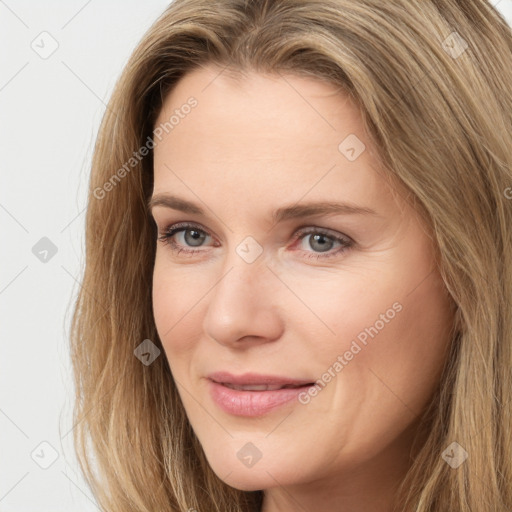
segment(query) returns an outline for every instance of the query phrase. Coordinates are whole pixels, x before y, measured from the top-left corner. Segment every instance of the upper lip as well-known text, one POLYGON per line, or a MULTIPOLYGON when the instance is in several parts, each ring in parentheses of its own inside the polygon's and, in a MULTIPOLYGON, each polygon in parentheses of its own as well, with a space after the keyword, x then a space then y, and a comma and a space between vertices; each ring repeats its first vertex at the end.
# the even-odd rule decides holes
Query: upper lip
POLYGON ((222 384, 230 384, 239 386, 248 385, 295 385, 293 386, 312 384, 313 380, 297 379, 281 376, 252 373, 245 373, 241 375, 234 375, 227 372, 221 371, 209 374, 207 378, 215 382, 222 384))

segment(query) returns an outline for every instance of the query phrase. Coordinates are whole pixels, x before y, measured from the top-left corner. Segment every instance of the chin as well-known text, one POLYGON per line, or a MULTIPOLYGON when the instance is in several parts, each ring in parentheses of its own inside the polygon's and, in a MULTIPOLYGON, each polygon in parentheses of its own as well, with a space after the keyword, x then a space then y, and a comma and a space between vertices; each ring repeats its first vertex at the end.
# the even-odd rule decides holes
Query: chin
POLYGON ((279 477, 275 477, 272 471, 266 472, 264 468, 256 472, 250 469, 241 468, 233 468, 232 473, 226 472, 220 474, 216 472, 217 476, 225 483, 231 487, 243 491, 254 491, 266 489, 274 487, 283 483, 279 477))
POLYGON ((267 474, 267 478, 262 477, 261 479, 248 475, 244 478, 239 475, 230 474, 227 478, 223 480, 227 485, 241 491, 256 491, 266 489, 272 486, 275 482, 270 482, 267 474))
POLYGON ((294 483, 298 476, 296 473, 297 468, 296 464, 291 464, 296 468, 290 467, 286 467, 278 460, 267 460, 261 459, 251 467, 247 467, 236 457, 229 459, 224 455, 219 457, 216 453, 214 457, 207 457, 208 463, 218 478, 228 485, 239 490, 246 491, 253 491, 266 489, 282 485, 289 485, 294 483))

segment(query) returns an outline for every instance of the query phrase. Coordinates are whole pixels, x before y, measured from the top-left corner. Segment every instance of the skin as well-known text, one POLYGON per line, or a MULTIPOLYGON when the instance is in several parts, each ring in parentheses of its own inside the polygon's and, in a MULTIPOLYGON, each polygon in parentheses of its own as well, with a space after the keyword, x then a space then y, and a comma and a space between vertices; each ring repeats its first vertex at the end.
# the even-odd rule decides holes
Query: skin
POLYGON ((151 208, 160 236, 175 223, 189 221, 205 234, 204 241, 195 243, 190 231, 180 231, 172 237, 180 248, 201 251, 192 255, 174 252, 169 244, 158 240, 153 283, 154 319, 186 412, 214 472, 227 484, 242 490, 265 490, 263 512, 309 510, 389 512, 397 486, 409 466, 411 444, 420 414, 437 386, 451 337, 452 305, 435 264, 435 246, 419 216, 403 192, 388 182, 363 127, 359 110, 341 91, 323 81, 291 75, 267 75, 251 72, 239 79, 210 66, 186 74, 166 99, 156 125, 164 122, 193 95, 199 103, 154 147, 154 196, 169 193, 199 204, 207 215, 184 213, 161 205, 151 208), (256 372, 312 380, 320 379, 364 329, 374 325, 396 302, 402 307, 355 356, 306 405, 295 401, 254 419, 225 414, 210 398, 206 376, 213 371, 256 372), (345 202, 375 210, 376 215, 350 214, 313 215, 272 224, 271 213, 276 208, 311 201, 345 202), (350 237, 354 244, 339 254, 340 243, 327 236, 325 253, 314 239, 314 228, 328 229, 329 235, 350 237), (351 133, 367 147, 353 162, 337 147, 351 133), (263 252, 250 264, 235 251, 246 237, 255 239, 263 252), (251 468, 241 463, 236 453, 250 441, 263 456, 251 468), (300 229, 312 228, 313 234, 298 236, 300 229))

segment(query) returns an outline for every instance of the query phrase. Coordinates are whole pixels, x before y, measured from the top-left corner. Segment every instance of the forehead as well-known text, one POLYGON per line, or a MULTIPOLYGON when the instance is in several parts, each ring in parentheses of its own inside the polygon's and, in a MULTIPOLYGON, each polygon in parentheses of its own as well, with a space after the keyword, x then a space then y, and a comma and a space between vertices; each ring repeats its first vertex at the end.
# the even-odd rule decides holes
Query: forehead
POLYGON ((214 67, 196 69, 184 76, 166 98, 155 126, 162 126, 174 116, 174 122, 163 134, 154 151, 155 193, 178 189, 191 198, 191 188, 201 196, 220 195, 250 201, 256 199, 282 203, 284 198, 297 201, 306 194, 310 200, 359 200, 362 196, 374 202, 382 201, 383 173, 378 171, 378 162, 363 129, 361 115, 357 107, 339 87, 313 78, 284 74, 267 75, 254 72, 234 76, 214 67), (193 108, 185 108, 191 97, 197 102, 193 108))
POLYGON ((176 112, 181 111, 192 96, 197 100, 197 105, 172 130, 171 138, 183 131, 183 125, 200 134, 206 132, 210 135, 223 135, 214 132, 216 126, 234 129, 228 135, 232 138, 264 137, 292 140, 298 136, 307 137, 313 145, 323 141, 329 143, 338 139, 348 127, 357 132, 362 132, 360 113, 348 96, 336 86, 314 78, 285 74, 263 74, 253 71, 237 74, 211 66, 188 72, 174 87, 165 99, 156 125, 164 123, 176 112), (201 120, 195 123, 187 118, 201 120), (325 141, 325 135, 331 135, 330 139, 325 141))

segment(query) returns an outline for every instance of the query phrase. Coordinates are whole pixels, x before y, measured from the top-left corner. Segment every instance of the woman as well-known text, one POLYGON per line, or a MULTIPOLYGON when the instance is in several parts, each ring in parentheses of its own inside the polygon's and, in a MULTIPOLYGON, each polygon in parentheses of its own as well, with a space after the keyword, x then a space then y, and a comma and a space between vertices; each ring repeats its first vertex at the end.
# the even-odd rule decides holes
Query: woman
POLYGON ((175 0, 147 33, 130 59, 110 101, 95 147, 87 219, 85 272, 74 315, 72 353, 77 388, 75 442, 84 473, 102 508, 109 511, 380 511, 504 511, 512 508, 511 390, 512 386, 512 232, 512 97, 512 32, 502 17, 484 0, 379 1, 327 0, 246 1, 175 0))

